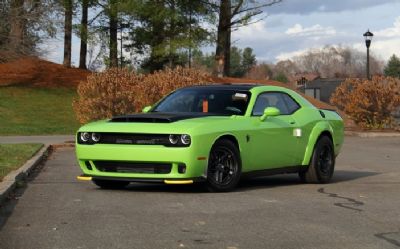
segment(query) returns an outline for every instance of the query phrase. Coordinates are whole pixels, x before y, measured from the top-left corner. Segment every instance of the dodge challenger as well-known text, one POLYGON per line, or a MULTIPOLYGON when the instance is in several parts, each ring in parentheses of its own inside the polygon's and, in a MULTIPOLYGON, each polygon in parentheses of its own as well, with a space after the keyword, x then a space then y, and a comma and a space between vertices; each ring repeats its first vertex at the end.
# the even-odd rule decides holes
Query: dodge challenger
POLYGON ((79 129, 76 136, 76 155, 83 174, 77 178, 83 180, 90 180, 101 188, 123 188, 131 182, 159 182, 167 184, 191 184, 197 182, 204 182, 210 191, 231 191, 243 177, 252 177, 283 173, 298 173, 301 180, 307 183, 328 183, 333 176, 336 157, 339 153, 343 143, 343 119, 333 110, 319 109, 296 92, 283 87, 252 84, 213 84, 181 88, 168 95, 152 106, 143 108, 143 113, 118 116, 105 120, 89 123, 79 129))

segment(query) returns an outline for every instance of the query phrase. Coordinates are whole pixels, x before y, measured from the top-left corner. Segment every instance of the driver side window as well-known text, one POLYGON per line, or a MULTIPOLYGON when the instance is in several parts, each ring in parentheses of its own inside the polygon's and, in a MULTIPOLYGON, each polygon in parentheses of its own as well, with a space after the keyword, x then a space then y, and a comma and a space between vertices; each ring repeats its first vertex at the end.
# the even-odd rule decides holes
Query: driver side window
POLYGON ((263 115, 264 109, 268 107, 274 107, 278 109, 282 115, 286 115, 291 114, 296 111, 300 107, 290 96, 285 93, 275 92, 266 92, 268 93, 263 93, 258 96, 255 104, 253 110, 252 115, 255 116, 259 116, 263 115))

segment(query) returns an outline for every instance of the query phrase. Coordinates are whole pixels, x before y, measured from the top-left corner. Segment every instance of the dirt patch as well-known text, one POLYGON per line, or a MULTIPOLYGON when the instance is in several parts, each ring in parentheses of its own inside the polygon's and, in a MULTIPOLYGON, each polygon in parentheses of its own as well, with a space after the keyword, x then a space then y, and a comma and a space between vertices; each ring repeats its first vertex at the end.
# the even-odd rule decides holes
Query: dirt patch
POLYGON ((62 65, 43 60, 35 57, 27 57, 25 58, 18 59, 11 62, 0 64, 0 86, 21 85, 48 87, 75 87, 90 74, 91 71, 74 68, 66 68, 62 65))

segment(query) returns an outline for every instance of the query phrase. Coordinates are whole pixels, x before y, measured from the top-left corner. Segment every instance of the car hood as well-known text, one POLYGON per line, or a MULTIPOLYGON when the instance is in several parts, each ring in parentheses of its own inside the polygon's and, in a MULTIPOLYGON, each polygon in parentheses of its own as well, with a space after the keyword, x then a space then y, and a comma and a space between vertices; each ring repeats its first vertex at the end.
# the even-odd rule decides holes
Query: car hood
POLYGON ((152 113, 148 114, 138 114, 121 116, 115 117, 109 120, 104 120, 91 123, 85 125, 80 128, 79 131, 94 132, 108 132, 131 133, 142 133, 165 134, 179 134, 186 133, 191 134, 198 133, 204 133, 204 131, 210 131, 215 128, 219 127, 223 127, 227 128, 228 123, 232 123, 231 119, 241 119, 243 116, 220 116, 209 114, 183 114, 152 113))
POLYGON ((112 118, 109 122, 114 122, 145 123, 172 123, 177 121, 196 118, 212 116, 217 116, 216 114, 204 113, 158 113, 155 112, 151 113, 146 113, 136 114, 117 116, 112 118))

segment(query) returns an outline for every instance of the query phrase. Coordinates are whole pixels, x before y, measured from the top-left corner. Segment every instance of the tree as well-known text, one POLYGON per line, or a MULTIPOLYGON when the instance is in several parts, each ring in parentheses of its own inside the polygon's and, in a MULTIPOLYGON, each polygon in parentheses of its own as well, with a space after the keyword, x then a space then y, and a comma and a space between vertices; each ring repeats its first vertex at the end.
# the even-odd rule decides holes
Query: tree
POLYGON ((9 40, 10 48, 12 51, 16 51, 23 50, 24 44, 24 36, 26 28, 27 21, 24 17, 26 13, 24 6, 24 0, 12 0, 11 2, 10 15, 10 27, 9 40))
POLYGON ((400 105, 400 80, 395 78, 389 77, 374 76, 372 80, 358 79, 348 79, 337 88, 331 98, 330 102, 346 113, 359 125, 364 128, 374 129, 378 128, 380 129, 394 125, 392 114, 400 105))
POLYGON ((172 68, 178 65, 186 65, 191 63, 192 51, 201 45, 207 42, 209 38, 209 32, 201 25, 202 19, 201 17, 205 17, 207 10, 204 3, 200 1, 178 0, 161 0, 157 1, 144 1, 136 4, 135 8, 131 8, 130 14, 135 17, 137 25, 130 31, 132 45, 128 48, 146 56, 141 67, 150 72, 161 69, 167 66, 172 68))
POLYGON ((118 67, 118 14, 118 0, 109 0, 108 4, 108 8, 106 10, 109 20, 109 56, 110 62, 109 66, 112 67, 118 67))
MULTIPOLYGON (((365 73, 366 62, 364 53, 348 47, 334 46, 324 46, 326 47, 315 49, 311 49, 304 53, 289 60, 294 63, 300 72, 307 73, 314 73, 325 78, 332 78, 337 77, 341 78, 352 77, 364 77, 365 73)), ((370 66, 372 74, 382 74, 382 63, 372 55, 370 57, 370 66)), ((290 73, 286 75, 292 75, 290 73)))
POLYGON ((37 54, 39 50, 37 46, 45 38, 55 36, 55 23, 58 23, 58 20, 54 13, 48 10, 57 10, 56 1, 52 0, 4 0, 0 2, 0 45, 1 61, 5 61, 23 56, 37 54))
POLYGON ((273 79, 273 80, 284 83, 288 83, 289 81, 287 77, 283 72, 279 72, 273 79))
POLYGON ((400 78, 400 60, 394 53, 390 58, 385 68, 384 67, 384 72, 385 76, 396 77, 396 78, 400 78))
POLYGON ((245 74, 248 74, 251 68, 257 64, 256 57, 253 53, 253 49, 249 47, 246 47, 243 51, 243 55, 242 53, 243 58, 242 62, 242 66, 245 72, 245 74))
POLYGON ((223 75, 230 75, 230 62, 231 34, 232 30, 238 29, 242 26, 248 25, 257 21, 258 20, 252 20, 263 13, 263 8, 277 4, 283 0, 267 0, 263 1, 251 0, 221 0, 219 5, 213 1, 210 2, 210 6, 217 10, 219 14, 219 18, 217 32, 217 36, 216 53, 215 57, 216 61, 223 60, 223 75))
POLYGON ((65 17, 64 24, 64 54, 63 65, 66 67, 71 67, 71 56, 72 50, 71 52, 72 44, 72 28, 73 4, 73 0, 64 0, 64 19, 65 17))
POLYGON ((81 0, 82 15, 81 20, 80 32, 79 33, 81 42, 80 43, 80 51, 79 64, 79 68, 83 69, 87 69, 86 62, 87 55, 88 35, 88 18, 89 0, 81 0))

